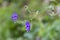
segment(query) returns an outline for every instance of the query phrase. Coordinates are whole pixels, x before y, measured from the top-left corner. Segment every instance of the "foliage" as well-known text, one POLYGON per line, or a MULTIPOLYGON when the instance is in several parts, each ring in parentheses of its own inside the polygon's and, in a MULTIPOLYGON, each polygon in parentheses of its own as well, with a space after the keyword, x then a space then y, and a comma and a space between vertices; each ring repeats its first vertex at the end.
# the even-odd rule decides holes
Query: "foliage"
POLYGON ((55 7, 60 4, 59 1, 60 0, 52 0, 53 2, 52 3, 50 2, 51 3, 46 5, 42 2, 45 0, 28 0, 30 1, 26 0, 6 0, 6 2, 9 2, 6 4, 4 2, 5 2, 4 0, 0 0, 1 5, 0 8, 0 40, 36 40, 37 36, 42 40, 60 40, 60 16, 57 16, 60 14, 56 15, 55 16, 56 13, 52 11, 51 13, 51 10, 56 10, 52 8, 54 7, 50 8, 52 7, 48 7, 51 5, 55 7), (31 29, 30 32, 27 32, 25 26, 25 22, 28 20, 29 21, 31 25, 31 29), (15 24, 14 22, 11 18, 11 15, 15 12, 18 14, 18 18, 16 22, 15 24), (4 5, 2 4, 4 3, 5 4, 4 5), (7 6, 3 6, 5 5, 7 6))

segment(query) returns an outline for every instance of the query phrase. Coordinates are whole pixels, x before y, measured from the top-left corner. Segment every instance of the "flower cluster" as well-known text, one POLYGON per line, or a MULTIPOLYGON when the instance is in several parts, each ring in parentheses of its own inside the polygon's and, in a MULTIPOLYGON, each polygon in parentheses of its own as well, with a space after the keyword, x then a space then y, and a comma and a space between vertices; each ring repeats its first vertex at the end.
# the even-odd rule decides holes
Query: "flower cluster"
POLYGON ((30 32, 30 22, 26 21, 26 31, 29 32, 30 32))
POLYGON ((15 11, 12 15, 12 17, 11 17, 14 22, 18 19, 18 15, 15 11))

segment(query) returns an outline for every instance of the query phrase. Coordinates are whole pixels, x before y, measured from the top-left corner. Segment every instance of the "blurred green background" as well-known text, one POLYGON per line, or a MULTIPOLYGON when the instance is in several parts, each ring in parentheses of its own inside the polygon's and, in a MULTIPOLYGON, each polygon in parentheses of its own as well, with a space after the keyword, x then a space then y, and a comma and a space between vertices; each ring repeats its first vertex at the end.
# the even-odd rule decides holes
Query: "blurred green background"
POLYGON ((0 40, 39 40, 37 39, 42 40, 60 40, 60 0, 0 0, 0 40), (28 20, 31 24, 31 28, 30 32, 26 32, 25 25, 26 20, 28 20), (12 12, 16 12, 18 15, 18 19, 15 24, 14 22, 13 22, 11 18, 11 15, 14 13, 12 12))

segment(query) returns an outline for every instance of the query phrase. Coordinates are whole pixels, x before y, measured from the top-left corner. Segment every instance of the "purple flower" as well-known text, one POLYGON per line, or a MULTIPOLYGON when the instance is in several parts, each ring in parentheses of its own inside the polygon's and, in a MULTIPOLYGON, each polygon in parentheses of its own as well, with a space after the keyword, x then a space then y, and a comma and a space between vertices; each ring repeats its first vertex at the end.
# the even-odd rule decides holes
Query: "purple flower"
POLYGON ((30 32, 30 22, 26 21, 26 31, 29 32, 30 32))
POLYGON ((13 21, 16 21, 18 19, 18 15, 15 11, 12 15, 12 17, 11 17, 13 21))

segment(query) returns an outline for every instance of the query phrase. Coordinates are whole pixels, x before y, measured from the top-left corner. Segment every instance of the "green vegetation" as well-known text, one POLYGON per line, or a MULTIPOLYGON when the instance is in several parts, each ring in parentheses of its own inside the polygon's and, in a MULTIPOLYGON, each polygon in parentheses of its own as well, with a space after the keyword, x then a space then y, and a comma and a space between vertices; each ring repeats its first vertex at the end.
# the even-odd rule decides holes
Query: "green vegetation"
POLYGON ((60 9, 60 0, 50 0, 52 1, 46 0, 0 0, 0 40, 36 40, 37 36, 41 39, 39 40, 60 40, 60 11, 59 13, 60 9), (28 20, 31 24, 31 28, 30 32, 27 32, 25 28, 25 22, 28 20), (13 22, 11 18, 11 17, 14 11, 15 12, 18 14, 18 18, 15 24, 14 22, 13 22))

